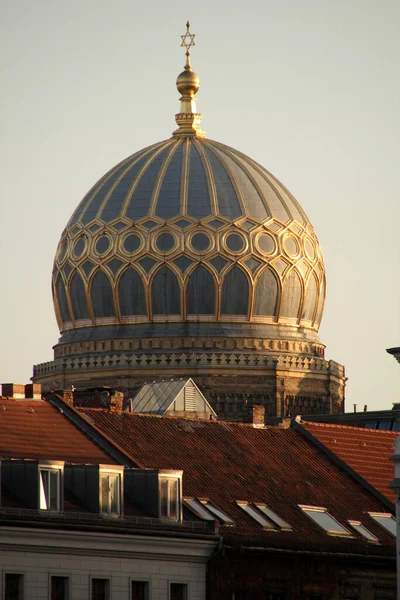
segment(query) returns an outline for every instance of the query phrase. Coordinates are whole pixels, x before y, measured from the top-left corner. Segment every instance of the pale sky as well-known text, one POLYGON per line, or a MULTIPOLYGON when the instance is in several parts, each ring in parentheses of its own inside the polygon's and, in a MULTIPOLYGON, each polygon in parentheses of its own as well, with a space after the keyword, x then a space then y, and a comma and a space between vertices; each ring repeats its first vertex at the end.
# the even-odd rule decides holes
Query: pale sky
POLYGON ((201 80, 197 109, 203 114, 202 126, 208 137, 235 147, 261 163, 286 185, 306 211, 316 231, 324 253, 329 291, 320 335, 327 357, 345 365, 348 379, 346 394, 347 411, 367 404, 369 409, 389 408, 400 399, 400 367, 385 349, 400 345, 400 279, 398 274, 400 206, 397 187, 400 152, 399 106, 400 102, 400 44, 399 40, 400 4, 397 0, 289 0, 269 1, 204 0, 200 2, 111 0, 0 0, 1 127, 0 234, 0 329, 1 333, 0 382, 29 382, 33 364, 53 359, 52 348, 59 336, 52 305, 50 281, 53 260, 59 237, 76 205, 92 185, 116 163, 141 148, 169 137, 175 127, 174 115, 179 109, 175 80, 185 63, 180 41, 188 18, 197 37, 191 61, 201 80))

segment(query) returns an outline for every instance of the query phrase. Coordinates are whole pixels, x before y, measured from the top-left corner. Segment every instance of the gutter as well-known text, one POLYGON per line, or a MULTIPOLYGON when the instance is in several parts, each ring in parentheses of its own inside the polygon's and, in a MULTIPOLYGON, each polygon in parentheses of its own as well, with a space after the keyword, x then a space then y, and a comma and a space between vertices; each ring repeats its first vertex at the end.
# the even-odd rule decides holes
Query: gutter
POLYGON ((235 546, 223 545, 223 549, 238 550, 241 552, 249 551, 256 552, 303 555, 319 557, 337 557, 350 559, 351 558, 355 559, 374 560, 382 560, 396 562, 396 556, 374 555, 355 554, 343 552, 330 551, 321 551, 319 552, 315 551, 288 549, 250 546, 235 546))
POLYGON ((395 504, 380 492, 365 479, 356 471, 351 468, 346 462, 341 459, 331 450, 317 438, 293 418, 290 426, 307 440, 315 446, 322 452, 332 461, 380 501, 393 513, 395 514, 396 509, 395 504))

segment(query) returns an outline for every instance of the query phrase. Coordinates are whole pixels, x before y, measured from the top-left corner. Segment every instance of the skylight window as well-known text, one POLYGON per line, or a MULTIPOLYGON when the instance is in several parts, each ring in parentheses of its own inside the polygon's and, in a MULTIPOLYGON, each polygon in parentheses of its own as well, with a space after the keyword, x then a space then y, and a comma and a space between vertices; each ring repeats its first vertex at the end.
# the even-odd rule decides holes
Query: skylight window
POLYGON ((328 513, 326 508, 320 507, 308 506, 302 505, 298 505, 303 512, 323 529, 325 530, 328 535, 337 536, 343 536, 352 537, 350 532, 346 529, 333 517, 328 513))
POLYGON ((383 513, 369 512, 369 515, 378 523, 394 536, 396 536, 396 521, 394 517, 389 513, 383 513))
POLYGON ((211 502, 207 499, 200 499, 199 497, 199 500, 203 506, 205 506, 207 510, 218 518, 225 525, 230 526, 234 526, 235 524, 233 520, 228 516, 220 509, 214 505, 210 503, 211 502))
POLYGON ((251 506, 250 506, 248 502, 244 501, 237 501, 237 505, 263 527, 263 529, 274 530, 274 524, 268 520, 257 510, 251 506))
POLYGON ((360 521, 358 521, 348 520, 349 525, 359 533, 368 541, 372 543, 379 543, 379 542, 378 538, 362 525, 360 521))
POLYGON ((184 498, 184 504, 188 506, 192 511, 200 517, 205 520, 214 520, 215 516, 208 512, 204 506, 197 499, 193 498, 184 498))
POLYGON ((262 513, 282 530, 292 531, 292 526, 285 521, 263 503, 255 503, 255 505, 262 513))

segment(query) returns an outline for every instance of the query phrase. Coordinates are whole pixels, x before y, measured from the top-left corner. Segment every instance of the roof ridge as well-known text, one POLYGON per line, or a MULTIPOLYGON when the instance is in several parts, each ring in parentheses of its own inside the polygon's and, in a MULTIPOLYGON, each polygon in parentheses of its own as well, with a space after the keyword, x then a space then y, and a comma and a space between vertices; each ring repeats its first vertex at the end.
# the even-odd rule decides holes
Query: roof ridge
POLYGON ((342 424, 330 423, 325 423, 309 421, 303 421, 300 423, 306 427, 310 426, 314 426, 324 428, 332 428, 361 431, 371 433, 375 433, 396 435, 396 436, 400 435, 400 431, 396 431, 379 429, 372 429, 364 427, 347 425, 342 424))

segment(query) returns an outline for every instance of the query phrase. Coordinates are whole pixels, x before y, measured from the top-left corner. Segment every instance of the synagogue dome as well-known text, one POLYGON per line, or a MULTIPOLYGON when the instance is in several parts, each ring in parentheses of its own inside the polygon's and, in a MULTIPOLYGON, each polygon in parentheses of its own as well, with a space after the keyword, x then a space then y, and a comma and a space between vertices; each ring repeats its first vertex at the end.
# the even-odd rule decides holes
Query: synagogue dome
POLYGON ((61 237, 56 254, 52 281, 56 316, 62 336, 60 343, 110 338, 194 335, 296 339, 318 342, 317 332, 322 315, 325 295, 325 278, 322 254, 317 237, 303 209, 287 189, 267 170, 249 157, 226 145, 206 138, 199 128, 200 115, 196 112, 195 96, 200 81, 191 68, 188 43, 185 69, 177 79, 177 87, 181 94, 181 111, 176 116, 178 127, 171 138, 152 145, 126 158, 102 177, 85 196, 72 215, 61 237))

